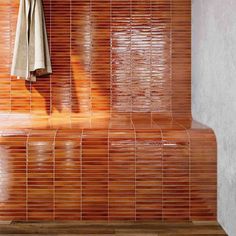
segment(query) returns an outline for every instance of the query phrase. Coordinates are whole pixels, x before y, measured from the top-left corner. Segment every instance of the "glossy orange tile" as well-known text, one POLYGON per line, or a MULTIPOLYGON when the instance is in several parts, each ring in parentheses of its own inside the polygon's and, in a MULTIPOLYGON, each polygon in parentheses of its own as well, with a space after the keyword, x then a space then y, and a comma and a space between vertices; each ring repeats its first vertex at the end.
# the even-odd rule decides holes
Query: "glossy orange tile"
POLYGON ((63 1, 51 0, 43 0, 53 69, 53 74, 47 77, 39 78, 37 83, 29 83, 9 76, 19 2, 14 0, 0 2, 0 45, 2 56, 0 60, 0 157, 0 220, 17 220, 21 221, 42 220, 48 221, 55 220, 170 220, 203 221, 216 219, 216 142, 214 132, 207 127, 192 120, 191 111, 191 0, 67 0, 63 1))

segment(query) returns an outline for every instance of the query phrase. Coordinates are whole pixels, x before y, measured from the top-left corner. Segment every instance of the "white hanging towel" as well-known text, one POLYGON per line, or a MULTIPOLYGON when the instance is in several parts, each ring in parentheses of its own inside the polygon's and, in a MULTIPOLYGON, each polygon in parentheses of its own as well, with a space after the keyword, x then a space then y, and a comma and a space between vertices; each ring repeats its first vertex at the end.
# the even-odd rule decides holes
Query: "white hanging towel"
POLYGON ((20 0, 19 12, 17 25, 14 51, 12 64, 11 75, 17 76, 19 78, 23 78, 29 81, 35 82, 37 76, 41 76, 52 73, 51 63, 50 58, 47 36, 45 20, 43 9, 42 0, 20 0))

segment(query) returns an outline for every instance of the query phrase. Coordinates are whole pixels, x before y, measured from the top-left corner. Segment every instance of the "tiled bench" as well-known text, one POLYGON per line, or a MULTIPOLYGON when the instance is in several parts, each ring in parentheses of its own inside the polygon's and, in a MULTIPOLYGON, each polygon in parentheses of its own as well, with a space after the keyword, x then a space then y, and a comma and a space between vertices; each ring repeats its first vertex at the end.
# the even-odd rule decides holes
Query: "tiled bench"
POLYGON ((183 220, 197 221, 198 220, 216 220, 216 146, 214 133, 208 128, 188 118, 184 119, 158 115, 157 113, 102 113, 91 116, 79 116, 70 118, 50 117, 35 117, 27 115, 7 114, 0 116, 1 131, 0 146, 1 151, 0 166, 1 175, 0 186, 0 220, 123 220, 172 220, 176 221, 183 220))

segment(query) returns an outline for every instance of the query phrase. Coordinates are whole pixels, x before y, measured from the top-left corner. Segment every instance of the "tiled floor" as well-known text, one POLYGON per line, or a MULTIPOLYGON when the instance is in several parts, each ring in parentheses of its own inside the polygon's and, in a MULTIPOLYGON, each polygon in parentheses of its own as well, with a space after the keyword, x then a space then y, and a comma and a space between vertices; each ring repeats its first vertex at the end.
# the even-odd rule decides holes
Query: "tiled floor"
POLYGON ((190 235, 199 236, 207 236, 205 235, 212 236, 227 235, 222 229, 216 222, 212 222, 190 223, 160 223, 154 222, 126 223, 122 222, 112 223, 99 223, 85 222, 81 223, 77 222, 59 223, 22 223, 0 224, 0 236, 12 236, 14 235, 21 236, 25 235, 30 236, 40 236, 44 235, 57 236, 73 236, 77 235, 92 236, 100 235, 107 236, 113 235, 122 236, 184 236, 190 235))

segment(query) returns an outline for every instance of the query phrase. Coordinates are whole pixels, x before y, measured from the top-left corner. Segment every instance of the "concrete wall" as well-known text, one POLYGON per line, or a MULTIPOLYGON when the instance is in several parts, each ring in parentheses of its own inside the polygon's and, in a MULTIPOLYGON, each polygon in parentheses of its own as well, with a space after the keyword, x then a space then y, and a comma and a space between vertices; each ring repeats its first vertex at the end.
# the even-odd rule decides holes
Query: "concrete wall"
POLYGON ((195 119, 208 125, 215 130, 218 142, 218 220, 230 236, 236 236, 236 0, 192 0, 193 28, 193 40, 192 45, 193 49, 192 60, 192 76, 193 80, 192 85, 192 91, 193 95, 192 104, 193 115, 195 119))

